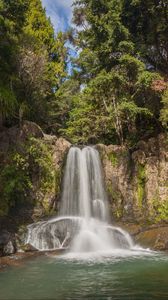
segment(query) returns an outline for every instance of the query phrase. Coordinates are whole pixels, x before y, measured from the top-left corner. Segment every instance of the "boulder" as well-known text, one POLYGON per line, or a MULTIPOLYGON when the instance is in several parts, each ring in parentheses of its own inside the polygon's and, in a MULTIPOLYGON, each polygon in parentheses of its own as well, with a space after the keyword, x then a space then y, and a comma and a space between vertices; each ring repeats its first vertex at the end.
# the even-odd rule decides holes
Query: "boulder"
POLYGON ((56 167, 60 166, 61 165, 62 165, 65 155, 68 151, 70 149, 71 145, 68 141, 63 138, 60 138, 56 140, 54 147, 54 162, 56 167))
POLYGON ((135 239, 136 243, 140 244, 141 246, 150 248, 151 249, 159 251, 163 251, 168 250, 168 225, 167 227, 165 226, 166 227, 150 228, 145 230, 135 236, 135 239))
POLYGON ((26 252, 34 252, 39 250, 35 248, 35 247, 28 243, 29 244, 25 244, 22 248, 23 251, 26 252))
POLYGON ((41 128, 36 123, 28 121, 24 121, 20 131, 20 138, 23 139, 27 137, 42 138, 44 137, 44 134, 41 128))

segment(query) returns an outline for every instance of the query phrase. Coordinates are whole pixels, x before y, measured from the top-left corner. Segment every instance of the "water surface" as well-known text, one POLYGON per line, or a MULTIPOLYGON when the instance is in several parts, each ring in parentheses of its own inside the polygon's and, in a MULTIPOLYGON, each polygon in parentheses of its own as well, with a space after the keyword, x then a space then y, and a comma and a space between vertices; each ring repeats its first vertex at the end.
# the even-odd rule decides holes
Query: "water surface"
POLYGON ((140 299, 155 300, 168 299, 168 256, 163 254, 146 252, 147 253, 135 252, 130 253, 126 252, 114 253, 110 256, 106 255, 91 255, 77 256, 69 255, 66 257, 40 257, 28 262, 26 265, 18 267, 6 269, 5 271, 0 273, 0 299, 4 300, 9 299, 27 300, 32 299, 50 300, 55 299, 102 299, 114 300, 125 299, 123 300, 131 299, 142 300, 140 299))

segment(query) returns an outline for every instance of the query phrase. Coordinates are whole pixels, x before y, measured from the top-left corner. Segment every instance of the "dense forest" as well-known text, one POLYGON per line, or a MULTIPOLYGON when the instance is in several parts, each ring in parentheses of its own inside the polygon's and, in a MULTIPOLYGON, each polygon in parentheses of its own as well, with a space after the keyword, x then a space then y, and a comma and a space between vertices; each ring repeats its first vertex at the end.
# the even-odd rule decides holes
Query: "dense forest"
POLYGON ((153 0, 82 0, 74 1, 73 8, 73 20, 74 26, 66 32, 55 34, 53 27, 40 0, 0 0, 0 125, 9 127, 21 123, 25 120, 33 121, 39 124, 45 132, 62 136, 74 143, 91 143, 102 142, 106 144, 115 143, 132 145, 141 138, 148 138, 166 130, 168 118, 168 87, 167 83, 168 57, 168 42, 167 38, 168 26, 168 9, 166 0, 157 1, 153 0), (76 57, 71 57, 68 48, 70 42, 76 50, 76 57))
POLYGON ((1 124, 8 126, 19 123, 24 119, 32 120, 38 123, 46 129, 51 125, 54 112, 51 107, 56 100, 56 92, 64 81, 67 75, 66 71, 67 59, 67 50, 64 45, 65 41, 63 34, 60 33, 55 37, 53 26, 47 17, 40 0, 22 0, 16 1, 12 0, 6 1, 1 0, 0 3, 0 29, 1 33, 0 42, 0 59, 1 63, 0 72, 0 104, 1 124))

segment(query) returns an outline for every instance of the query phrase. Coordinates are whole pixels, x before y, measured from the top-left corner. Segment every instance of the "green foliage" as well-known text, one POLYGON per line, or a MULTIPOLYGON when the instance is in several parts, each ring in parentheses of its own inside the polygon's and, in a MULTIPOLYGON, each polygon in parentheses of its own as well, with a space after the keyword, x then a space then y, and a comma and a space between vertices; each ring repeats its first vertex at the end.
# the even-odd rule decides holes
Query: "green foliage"
MULTIPOLYGON (((122 63, 120 66, 120 70, 115 69, 110 72, 102 71, 93 79, 88 84, 86 88, 76 96, 70 111, 68 121, 66 124, 67 128, 62 131, 65 135, 68 138, 73 142, 87 143, 91 141, 107 143, 114 142, 114 143, 118 142, 122 143, 126 136, 129 134, 133 135, 136 129, 136 124, 137 117, 146 118, 152 118, 152 107, 151 111, 146 107, 141 106, 142 104, 138 102, 139 96, 139 76, 135 75, 136 72, 143 73, 144 65, 135 59, 131 60, 133 62, 134 76, 130 78, 128 77, 127 62, 124 57, 122 63), (135 71, 135 63, 137 67, 135 71)), ((129 70, 133 67, 128 66, 129 70)))
POLYGON ((26 148, 26 156, 28 157, 29 161, 29 166, 31 170, 36 170, 36 180, 39 184, 39 189, 43 192, 45 192, 51 188, 52 188, 55 174, 53 169, 52 156, 51 151, 50 151, 48 146, 46 145, 40 140, 34 138, 30 138, 28 145, 26 148))
POLYGON ((83 98, 79 97, 75 97, 73 103, 73 108, 70 112, 70 115, 69 120, 67 123, 68 128, 60 131, 61 132, 69 139, 74 143, 87 143, 87 142, 92 140, 96 134, 96 118, 94 114, 95 113, 94 108, 94 106, 83 101, 83 98))
POLYGON ((13 124, 14 123, 22 122, 24 118, 37 122, 44 127, 48 127, 50 123, 50 111, 51 103, 58 102, 54 92, 57 91, 67 75, 66 71, 67 65, 67 48, 65 47, 66 39, 65 35, 59 32, 56 37, 50 20, 46 15, 45 9, 43 9, 42 4, 40 0, 20 0, 16 1, 12 0, 7 1, 1 0, 0 3, 0 76, 0 102, 4 104, 2 112, 0 116, 1 123, 13 124))
POLYGON ((168 65, 167 58, 168 53, 167 40, 168 25, 167 14, 167 4, 165 0, 161 1, 149 0, 124 0, 123 3, 122 16, 122 20, 123 24, 127 27, 130 32, 134 42, 137 50, 145 60, 148 63, 154 68, 163 72, 167 74, 167 69, 168 65))
POLYGON ((120 64, 123 69, 123 73, 125 70, 128 80, 129 80, 133 82, 135 81, 136 83, 136 80, 139 74, 143 71, 145 66, 144 65, 141 61, 134 57, 128 54, 122 55, 119 61, 120 64))
POLYGON ((25 24, 21 38, 20 49, 18 57, 18 63, 17 67, 19 71, 19 82, 18 88, 20 101, 21 105, 23 100, 26 101, 28 108, 27 113, 23 113, 23 117, 38 122, 41 126, 48 128, 51 126, 52 119, 51 118, 51 109, 57 101, 55 93, 63 82, 67 74, 66 72, 67 62, 67 49, 65 46, 65 36, 60 32, 55 38, 54 30, 50 20, 46 17, 46 13, 43 8, 40 0, 31 0, 27 11, 25 24))
POLYGON ((0 187, 1 193, 0 214, 1 216, 6 215, 8 214, 10 209, 13 207, 15 207, 19 204, 25 203, 24 202, 27 197, 28 197, 29 191, 32 187, 32 185, 29 174, 28 166, 28 162, 27 158, 23 156, 16 152, 14 152, 9 159, 10 159, 9 163, 5 165, 5 167, 1 170, 0 181, 1 189, 0 187))
POLYGON ((73 76, 79 80, 85 87, 77 97, 79 99, 71 109, 64 131, 65 135, 73 141, 78 142, 90 142, 90 132, 95 136, 93 140, 108 143, 112 143, 117 142, 121 144, 125 142, 129 143, 129 139, 139 140, 148 130, 148 134, 155 134, 163 129, 160 119, 164 126, 166 117, 166 104, 164 88, 158 86, 157 82, 165 82, 164 77, 153 70, 156 66, 156 60, 158 60, 158 69, 159 71, 164 60, 163 53, 166 53, 166 31, 167 25, 159 24, 159 20, 154 9, 158 12, 163 23, 165 12, 165 6, 161 4, 156 5, 155 1, 146 1, 140 0, 136 1, 128 0, 119 1, 113 0, 96 2, 96 0, 79 0, 74 2, 74 22, 80 30, 74 35, 73 41, 81 50, 79 56, 75 62, 75 70, 73 76), (143 15, 144 9, 147 9, 148 13, 151 17, 151 20, 147 19, 147 14, 143 15), (146 22, 149 24, 152 31, 145 27, 146 22), (83 127, 85 132, 82 138, 82 131, 83 127), (91 115, 94 109, 94 117, 91 115), (164 45, 160 42, 164 40, 164 45), (163 102, 164 108, 161 107, 163 102), (160 50, 156 47, 160 46, 160 50))
POLYGON ((30 138, 28 142, 21 146, 21 151, 17 152, 13 150, 9 156, 9 162, 3 166, 1 170, 0 181, 1 202, 0 203, 0 216, 6 215, 9 213, 11 208, 16 208, 27 203, 31 204, 32 200, 36 201, 36 191, 43 193, 44 195, 48 192, 52 191, 55 187, 56 181, 58 181, 58 175, 56 176, 54 168, 52 162, 52 155, 51 151, 47 145, 46 145, 40 140, 34 138, 30 138), (34 195, 34 199, 32 199, 32 192, 34 195))
POLYGON ((57 134, 62 134, 75 143, 86 143, 95 142, 129 144, 129 140, 142 138, 146 133, 154 135, 166 128, 167 116, 166 72, 167 68, 167 35, 166 6, 163 1, 157 4, 155 0, 125 0, 121 1, 115 0, 104 1, 90 0, 79 0, 74 2, 74 14, 73 19, 77 29, 64 34, 60 32, 55 36, 53 27, 40 0, 29 0, 10 1, 0 0, 0 107, 1 111, 0 122, 9 125, 15 123, 22 122, 25 118, 38 123, 45 131, 57 134), (66 44, 68 38, 77 48, 79 54, 77 58, 70 58, 66 44), (74 68, 71 76, 66 75, 69 58, 74 68))
POLYGON ((56 101, 51 102, 50 117, 50 130, 53 132, 59 131, 59 129, 61 134, 62 130, 63 128, 64 130, 66 120, 69 119, 69 113, 71 110, 73 106, 73 100, 75 96, 79 91, 80 89, 80 85, 78 81, 73 79, 69 79, 64 82, 60 87, 55 95, 56 99, 56 101))
POLYGON ((7 118, 14 115, 16 108, 17 99, 14 88, 14 82, 16 79, 16 59, 18 51, 19 36, 20 36, 25 19, 25 13, 27 8, 28 2, 27 0, 18 0, 17 2, 13 0, 6 1, 2 0, 0 2, 0 117, 1 123, 7 118))
POLYGON ((51 20, 46 17, 45 9, 43 9, 41 1, 37 0, 30 0, 30 2, 28 10, 26 16, 26 22, 24 30, 25 34, 29 35, 37 43, 34 47, 40 48, 44 46, 45 45, 50 52, 52 50, 51 49, 54 44, 54 30, 51 24, 51 20))
POLYGON ((1 87, 0 85, 0 113, 2 118, 5 118, 9 116, 13 113, 14 113, 15 109, 17 105, 17 101, 15 95, 11 90, 10 88, 5 86, 6 85, 2 85, 1 87))

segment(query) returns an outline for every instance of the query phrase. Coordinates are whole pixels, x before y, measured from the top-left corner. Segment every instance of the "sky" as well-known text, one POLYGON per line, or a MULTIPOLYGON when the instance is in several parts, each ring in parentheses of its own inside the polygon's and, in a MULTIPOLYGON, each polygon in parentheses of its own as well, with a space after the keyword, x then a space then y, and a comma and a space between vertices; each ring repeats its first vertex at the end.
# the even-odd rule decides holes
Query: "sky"
POLYGON ((64 31, 71 25, 72 13, 72 6, 73 0, 42 0, 43 5, 46 9, 47 15, 50 16, 52 24, 53 24, 55 31, 56 32, 60 31, 64 31))

